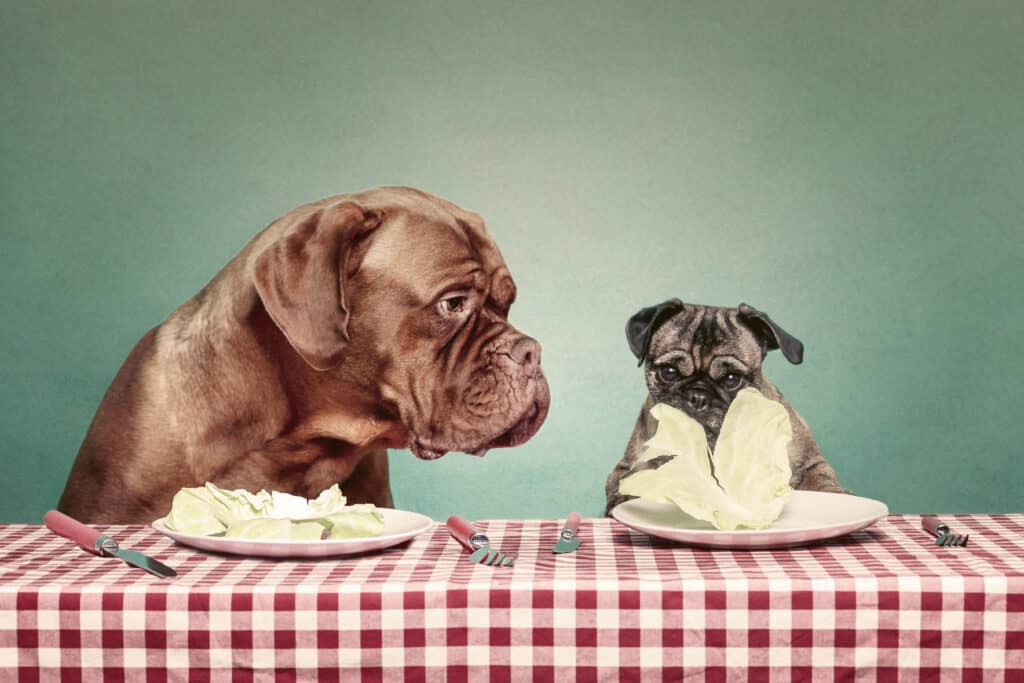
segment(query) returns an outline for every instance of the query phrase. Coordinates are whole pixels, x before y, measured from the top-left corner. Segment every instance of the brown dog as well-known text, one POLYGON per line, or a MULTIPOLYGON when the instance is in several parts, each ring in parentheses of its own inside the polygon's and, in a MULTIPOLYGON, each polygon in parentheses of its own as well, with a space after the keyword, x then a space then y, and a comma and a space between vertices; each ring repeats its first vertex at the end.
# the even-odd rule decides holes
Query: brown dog
POLYGON ((86 522, 148 523, 168 512, 172 496, 181 488, 211 482, 226 488, 278 490, 309 497, 338 482, 349 501, 392 506, 386 448, 410 448, 419 458, 434 459, 453 449, 480 455, 490 448, 522 444, 537 431, 548 413, 549 391, 540 367, 540 344, 511 327, 506 318, 517 291, 502 257, 479 216, 443 200, 410 188, 385 188, 321 200, 298 208, 263 229, 208 285, 137 342, 102 401, 73 466, 58 508, 86 522))

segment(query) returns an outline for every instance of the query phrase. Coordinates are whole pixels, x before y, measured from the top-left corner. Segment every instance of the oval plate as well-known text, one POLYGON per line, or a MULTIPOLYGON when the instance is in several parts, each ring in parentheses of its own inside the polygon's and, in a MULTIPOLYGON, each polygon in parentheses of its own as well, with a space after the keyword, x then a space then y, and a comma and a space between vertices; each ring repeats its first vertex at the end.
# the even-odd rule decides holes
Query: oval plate
POLYGON ((258 557, 325 557, 363 553, 386 548, 408 541, 430 528, 435 523, 430 518, 418 513, 387 508, 378 508, 383 515, 384 528, 381 534, 370 537, 347 539, 306 540, 296 541, 265 539, 239 539, 178 533, 168 529, 163 518, 154 521, 151 526, 161 533, 184 545, 215 552, 258 557))
POLYGON ((795 491, 778 520, 768 529, 725 531, 716 529, 712 524, 689 516, 674 505, 633 499, 616 506, 611 512, 612 517, 629 527, 649 535, 692 545, 715 548, 772 548, 800 545, 837 537, 868 527, 888 514, 888 506, 877 500, 845 494, 811 491, 795 491))

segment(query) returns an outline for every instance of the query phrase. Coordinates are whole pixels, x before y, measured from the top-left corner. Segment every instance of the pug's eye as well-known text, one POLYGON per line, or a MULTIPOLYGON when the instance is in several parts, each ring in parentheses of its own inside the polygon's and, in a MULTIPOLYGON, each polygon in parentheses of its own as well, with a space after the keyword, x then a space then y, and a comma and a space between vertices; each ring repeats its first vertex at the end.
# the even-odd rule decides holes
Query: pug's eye
POLYGON ((461 313, 465 308, 467 297, 463 296, 453 296, 444 299, 439 303, 439 307, 442 314, 454 314, 461 313))
POLYGON ((680 379, 680 373, 675 367, 668 365, 657 366, 656 375, 659 380, 666 383, 674 383, 680 379))
POLYGON ((731 372, 726 374, 723 380, 723 383, 726 389, 731 391, 739 388, 744 382, 744 378, 740 375, 731 372))

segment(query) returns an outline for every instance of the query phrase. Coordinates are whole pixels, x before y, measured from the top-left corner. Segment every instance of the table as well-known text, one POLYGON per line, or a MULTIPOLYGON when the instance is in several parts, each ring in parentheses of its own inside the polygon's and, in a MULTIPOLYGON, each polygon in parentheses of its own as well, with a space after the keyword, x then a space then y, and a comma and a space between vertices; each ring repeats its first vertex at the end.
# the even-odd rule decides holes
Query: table
POLYGON ((513 570, 475 565, 439 524, 402 547, 356 557, 306 561, 254 559, 208 554, 180 546, 143 525, 103 527, 126 547, 141 550, 178 569, 178 579, 162 580, 115 560, 90 556, 38 525, 0 525, 0 669, 25 680, 153 680, 674 680, 695 674, 704 680, 985 680, 1024 680, 1024 515, 947 515, 942 519, 971 538, 967 548, 938 548, 921 529, 918 515, 893 515, 860 532, 813 547, 754 551, 715 551, 684 547, 639 534, 611 519, 585 519, 580 527, 581 547, 572 555, 552 555, 560 520, 497 520, 478 523, 501 550, 519 558, 513 570))

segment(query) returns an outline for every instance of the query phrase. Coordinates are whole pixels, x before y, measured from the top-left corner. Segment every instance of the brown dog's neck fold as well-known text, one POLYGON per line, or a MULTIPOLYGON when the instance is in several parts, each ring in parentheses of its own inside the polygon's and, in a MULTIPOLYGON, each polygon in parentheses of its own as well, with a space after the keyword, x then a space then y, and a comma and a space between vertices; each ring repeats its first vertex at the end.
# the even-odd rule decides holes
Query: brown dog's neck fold
POLYGON ((293 440, 331 439, 351 445, 355 450, 371 448, 403 448, 409 441, 408 432, 397 416, 387 409, 387 404, 375 391, 350 377, 344 362, 337 368, 322 371, 311 368, 292 347, 257 299, 246 321, 257 343, 268 357, 275 359, 280 390, 288 399, 290 413, 285 424, 281 425, 278 437, 293 440))
POLYGON ((312 441, 329 439, 345 446, 343 450, 356 452, 373 448, 405 448, 409 439, 408 433, 401 423, 389 420, 379 420, 361 413, 350 413, 342 408, 334 411, 324 411, 311 415, 295 425, 281 437, 294 441, 312 441))

